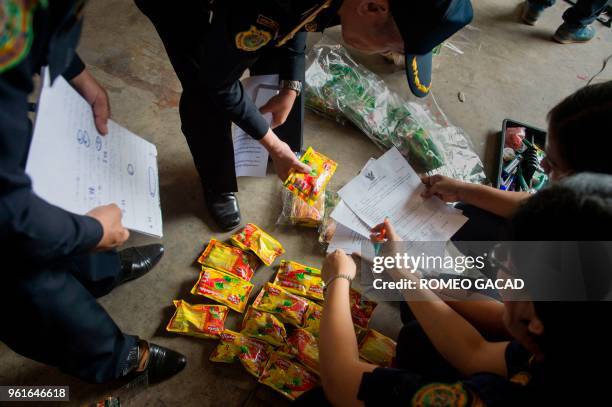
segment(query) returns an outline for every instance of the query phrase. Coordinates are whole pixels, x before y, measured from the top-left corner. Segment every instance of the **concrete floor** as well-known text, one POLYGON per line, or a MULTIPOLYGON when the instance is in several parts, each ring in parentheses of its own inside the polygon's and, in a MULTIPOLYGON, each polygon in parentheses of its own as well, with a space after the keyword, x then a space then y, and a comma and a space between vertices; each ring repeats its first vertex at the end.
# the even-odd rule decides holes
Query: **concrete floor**
MULTIPOLYGON (((209 226, 198 178, 180 128, 177 106, 181 89, 153 27, 129 0, 92 0, 88 6, 80 53, 97 79, 109 90, 114 120, 158 145, 166 255, 159 265, 145 277, 117 289, 100 301, 123 330, 183 352, 189 357, 186 370, 171 380, 141 392, 129 392, 109 386, 96 386, 83 383, 54 369, 22 358, 0 344, 0 385, 70 385, 72 405, 86 405, 108 394, 122 394, 130 406, 286 405, 286 401, 268 388, 261 386, 238 365, 229 366, 210 363, 207 359, 216 342, 165 334, 164 327, 172 313, 171 300, 178 298, 199 302, 189 292, 199 272, 193 262, 211 236, 224 240, 229 235, 219 233, 209 226)), ((450 41, 465 52, 460 56, 445 48, 435 60, 434 91, 438 104, 453 124, 463 127, 471 137, 476 151, 490 165, 489 152, 496 148, 492 135, 499 130, 503 119, 507 117, 544 127, 546 112, 562 98, 585 84, 587 79, 600 69, 603 59, 612 51, 612 32, 597 22, 598 37, 586 45, 561 45, 548 41, 568 4, 560 2, 546 13, 535 28, 518 23, 518 1, 481 0, 475 3, 476 18, 471 26, 475 28, 450 41), (458 92, 464 92, 465 102, 458 101, 458 92)), ((256 223, 274 234, 285 246, 287 254, 283 257, 318 266, 323 258, 313 230, 274 227, 280 207, 281 182, 272 173, 265 179, 239 179, 243 221, 256 223)), ((373 144, 356 130, 342 127, 309 113, 306 118, 305 146, 311 145, 338 161, 339 168, 331 183, 331 188, 338 188, 350 179, 369 157, 381 154, 373 144)), ((378 57, 357 57, 382 75, 398 93, 407 96, 409 92, 402 73, 378 57)), ((399 329, 399 317, 392 306, 382 305, 375 313, 373 326, 392 337, 399 329)), ((258 286, 271 277, 274 270, 266 268, 259 271, 255 279, 258 286)), ((134 235, 129 245, 142 244, 152 240, 134 235)), ((608 69, 597 80, 612 80, 612 70, 608 69)), ((237 324, 237 314, 233 314, 228 326, 237 324)))

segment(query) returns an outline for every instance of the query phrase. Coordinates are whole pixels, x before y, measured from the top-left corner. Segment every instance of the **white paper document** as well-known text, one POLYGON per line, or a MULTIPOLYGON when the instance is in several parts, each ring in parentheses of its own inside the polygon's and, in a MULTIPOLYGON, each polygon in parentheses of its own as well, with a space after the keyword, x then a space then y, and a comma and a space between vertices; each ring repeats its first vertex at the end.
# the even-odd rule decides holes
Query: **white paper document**
POLYGON ((34 192, 52 204, 74 213, 84 214, 96 206, 114 203, 119 206, 123 213, 122 224, 129 229, 158 237, 162 237, 162 220, 159 196, 157 153, 156 146, 110 120, 108 124, 108 135, 102 136, 96 130, 90 105, 60 76, 50 87, 48 71, 44 70, 43 87, 39 100, 34 132, 25 172, 32 178, 34 192))
MULTIPOLYGON (((447 241, 468 219, 457 210, 450 207, 437 198, 423 199, 420 195, 424 188, 420 178, 396 148, 392 148, 370 165, 340 190, 339 195, 350 209, 370 228, 382 222, 387 216, 403 240, 410 241, 447 241)), ((349 227, 355 226, 353 221, 349 227)))
POLYGON ((361 236, 368 239, 370 238, 371 229, 341 200, 329 216, 337 222, 345 226, 351 230, 357 233, 361 236))
POLYGON ((350 254, 355 252, 360 254, 364 243, 370 243, 369 239, 362 236, 358 233, 339 223, 337 223, 335 232, 327 248, 327 253, 331 253, 337 249, 342 249, 345 253, 350 254))
MULTIPOLYGON (((265 177, 267 168, 268 158, 268 151, 262 146, 260 142, 254 139, 237 126, 233 124, 233 136, 235 167, 236 176, 241 177, 242 176, 265 177)), ((253 100, 257 108, 261 107, 272 97, 278 94, 278 75, 261 75, 246 78, 242 81, 244 90, 253 100)), ((263 116, 270 123, 272 118, 270 113, 263 116)))

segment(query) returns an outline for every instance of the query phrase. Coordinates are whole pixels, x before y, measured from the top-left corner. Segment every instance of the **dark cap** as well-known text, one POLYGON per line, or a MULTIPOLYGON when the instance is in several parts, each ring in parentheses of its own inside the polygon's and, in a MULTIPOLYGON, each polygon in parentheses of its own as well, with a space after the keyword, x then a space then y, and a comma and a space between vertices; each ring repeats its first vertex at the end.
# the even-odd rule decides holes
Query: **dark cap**
POLYGON ((417 97, 425 97, 429 92, 431 85, 432 50, 463 27, 470 23, 473 17, 473 10, 470 0, 389 0, 391 13, 402 36, 404 42, 408 82, 411 90, 417 97))

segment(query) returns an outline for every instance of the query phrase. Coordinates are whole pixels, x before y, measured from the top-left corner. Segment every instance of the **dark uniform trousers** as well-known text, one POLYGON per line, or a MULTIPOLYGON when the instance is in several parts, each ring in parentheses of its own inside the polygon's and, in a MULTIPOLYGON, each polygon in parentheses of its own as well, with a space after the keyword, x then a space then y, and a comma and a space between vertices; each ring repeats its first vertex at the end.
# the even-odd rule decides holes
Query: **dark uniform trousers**
MULTIPOLYGON (((57 367, 65 372, 90 382, 106 382, 123 376, 128 367, 128 355, 137 343, 137 337, 124 334, 96 299, 108 293, 117 285, 120 274, 119 257, 115 251, 74 256, 61 261, 41 267, 26 267, 14 272, 4 274, 4 280, 0 288, 0 304, 2 324, 0 339, 17 353, 40 362, 57 367)), ((21 268, 19 263, 12 267, 21 268)))
MULTIPOLYGON (((208 11, 202 1, 188 2, 181 7, 159 7, 157 3, 144 0, 136 0, 136 5, 151 21, 159 34, 170 60, 183 88, 179 106, 181 129, 187 141, 197 170, 205 186, 217 192, 228 192, 237 191, 233 145, 231 133, 231 120, 199 87, 199 79, 201 72, 198 63, 202 36, 219 34, 210 32, 208 11)), ((293 108, 285 124, 275 129, 275 133, 295 151, 301 151, 304 109, 303 92, 296 100, 293 108)), ((279 72, 278 48, 271 48, 265 50, 250 68, 250 75, 275 74, 279 72)), ((219 12, 212 18, 220 18, 219 12)), ((219 54, 216 58, 224 58, 219 54)))

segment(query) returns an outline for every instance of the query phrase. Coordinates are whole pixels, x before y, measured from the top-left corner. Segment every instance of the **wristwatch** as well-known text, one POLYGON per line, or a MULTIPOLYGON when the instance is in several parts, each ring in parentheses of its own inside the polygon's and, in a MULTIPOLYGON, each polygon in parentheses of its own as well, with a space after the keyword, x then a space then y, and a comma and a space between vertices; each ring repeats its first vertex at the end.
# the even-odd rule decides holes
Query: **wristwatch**
POLYGON ((341 278, 346 280, 349 281, 349 285, 352 282, 353 278, 346 274, 338 274, 330 279, 329 281, 325 283, 324 287, 324 291, 325 293, 327 289, 331 284, 331 283, 337 279, 341 278))
POLYGON ((299 96, 301 92, 302 88, 302 84, 300 81, 290 80, 281 80, 280 83, 280 88, 283 89, 287 89, 294 90, 297 94, 297 96, 299 96))

